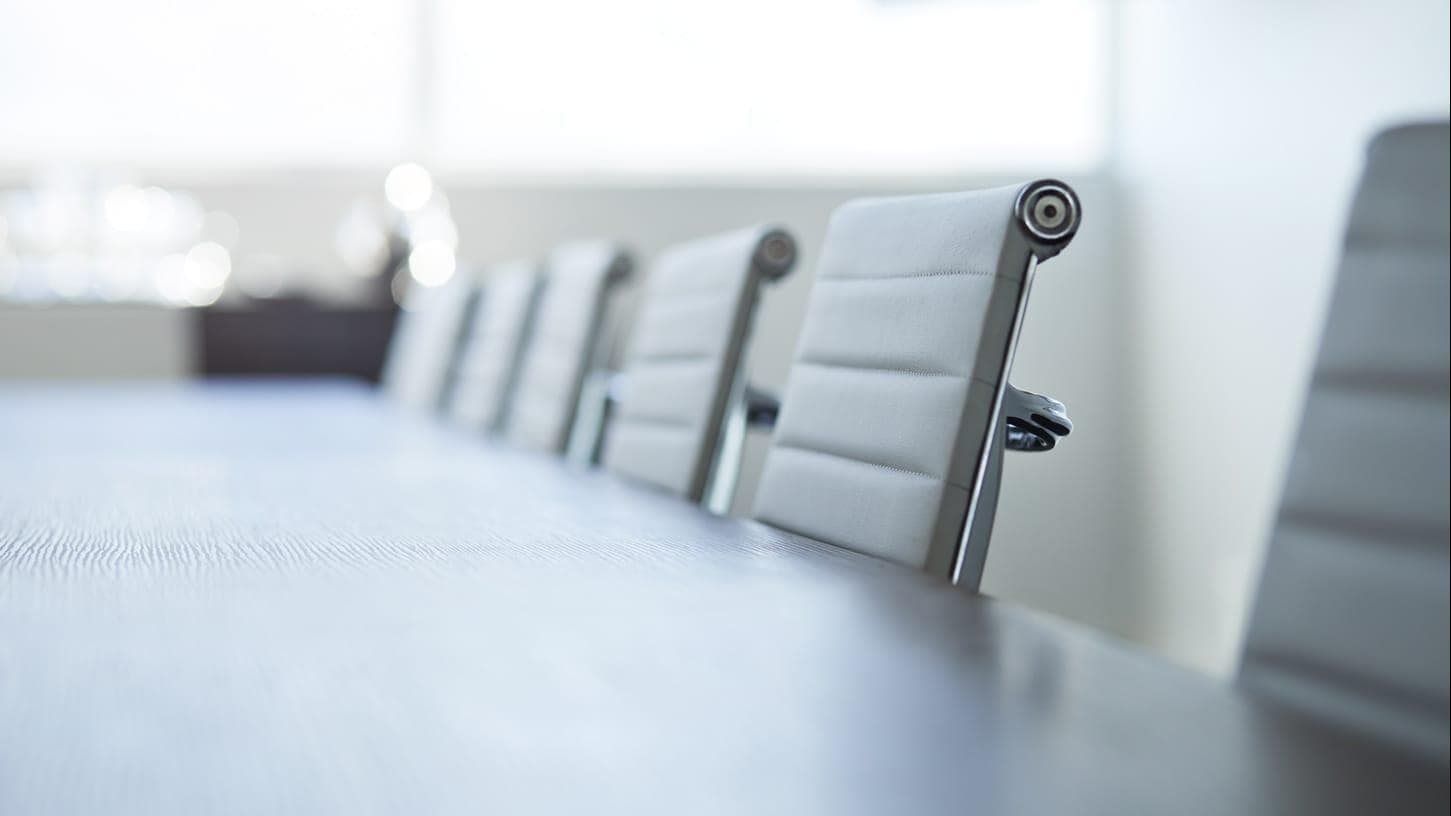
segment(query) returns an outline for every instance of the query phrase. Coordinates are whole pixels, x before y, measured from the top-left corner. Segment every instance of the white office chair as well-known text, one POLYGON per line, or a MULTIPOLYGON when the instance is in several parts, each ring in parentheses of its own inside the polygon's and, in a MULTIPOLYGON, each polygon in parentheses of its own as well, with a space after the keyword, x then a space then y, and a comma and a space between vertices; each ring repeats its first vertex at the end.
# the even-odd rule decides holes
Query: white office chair
POLYGON ((450 417, 464 426, 487 432, 499 431, 507 422, 510 399, 516 387, 531 331, 541 283, 538 263, 521 260, 497 265, 489 269, 459 354, 449 406, 450 417))
POLYGON ((1451 471, 1448 395, 1451 364, 1448 271, 1451 130, 1442 123, 1393 128, 1373 140, 1349 221, 1342 260, 1279 513, 1247 636, 1238 682, 1247 690, 1447 762, 1451 597, 1448 593, 1451 471))
POLYGON ((752 322, 762 284, 785 276, 796 260, 795 242, 784 230, 772 227, 752 227, 672 246, 662 253, 652 267, 648 290, 635 325, 623 372, 618 375, 602 460, 608 469, 698 502, 710 496, 710 508, 726 513, 734 493, 747 413, 745 363, 752 322))
POLYGON ((1078 199, 1070 188, 1058 181, 1039 181, 1028 185, 975 192, 852 201, 836 210, 829 225, 794 362, 753 508, 756 519, 789 531, 931 571, 974 590, 980 582, 995 507, 1002 457, 1009 444, 1025 450, 1043 449, 1069 428, 1057 402, 1010 390, 1008 375, 1036 263, 1056 255, 1073 238, 1081 219, 1078 199), (1021 420, 1009 435, 1006 408, 1021 420))
POLYGON ((544 282, 517 388, 510 407, 507 434, 510 441, 526 449, 563 453, 572 439, 589 438, 591 447, 598 436, 597 424, 603 418, 578 416, 582 395, 590 405, 598 402, 586 393, 586 381, 605 387, 596 372, 604 372, 608 360, 609 346, 605 331, 608 303, 613 290, 628 278, 631 268, 630 254, 614 243, 599 241, 566 244, 549 253, 544 264, 544 282), (582 420, 591 427, 575 433, 575 425, 582 420))
POLYGON ((382 387, 390 398, 411 408, 429 411, 439 410, 446 399, 461 338, 471 312, 477 292, 477 274, 472 270, 461 267, 448 282, 438 287, 411 286, 397 319, 382 373, 382 387))

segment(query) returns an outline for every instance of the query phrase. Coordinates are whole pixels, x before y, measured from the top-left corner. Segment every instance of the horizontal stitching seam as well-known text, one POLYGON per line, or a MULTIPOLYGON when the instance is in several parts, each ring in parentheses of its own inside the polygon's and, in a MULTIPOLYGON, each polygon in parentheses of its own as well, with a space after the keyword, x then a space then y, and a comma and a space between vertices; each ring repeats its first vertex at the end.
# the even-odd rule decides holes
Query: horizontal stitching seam
POLYGON ((627 362, 630 367, 643 364, 647 365, 654 364, 680 364, 705 361, 714 361, 718 355, 704 352, 653 352, 648 354, 630 356, 627 362))
POLYGON ((941 372, 862 365, 806 359, 796 361, 794 365, 803 366, 887 373, 898 373, 915 376, 968 380, 990 387, 996 387, 996 382, 980 376, 974 375, 970 376, 941 372))
POLYGON ((1374 676, 1347 669, 1308 653, 1287 653, 1279 649, 1252 643, 1246 647, 1241 661, 1245 668, 1241 672, 1252 686, 1267 674, 1305 686, 1310 686, 1385 700, 1396 699, 1435 718, 1444 718, 1444 706, 1434 697, 1415 692, 1402 685, 1374 676))
POLYGON ((1278 526, 1299 528, 1303 530, 1332 533, 1332 539, 1352 543, 1369 540, 1381 545, 1424 554, 1434 552, 1434 543, 1445 541, 1446 529, 1435 523, 1420 523, 1397 518, 1367 518, 1333 507, 1327 507, 1306 499, 1295 499, 1281 507, 1277 522, 1278 526))
POLYGON ((1381 253, 1397 255, 1409 254, 1414 255, 1443 256, 1447 253, 1446 236, 1432 233, 1405 233, 1397 235, 1389 235, 1364 231, 1357 232, 1353 231, 1347 236, 1343 246, 1347 253, 1354 252, 1381 253))
POLYGON ((818 359, 802 359, 796 361, 795 365, 804 366, 869 372, 894 373, 915 376, 940 378, 968 379, 964 375, 921 369, 910 369, 885 366, 877 366, 845 362, 829 361, 818 359))
POLYGON ((694 426, 693 422, 675 417, 669 417, 657 415, 639 414, 621 414, 616 418, 621 424, 649 425, 686 429, 694 426))
POLYGON ((896 275, 885 274, 875 275, 818 275, 818 282, 845 282, 868 281, 899 280, 944 277, 967 277, 1000 278, 1007 280, 1017 280, 1009 277, 999 275, 992 271, 966 270, 937 270, 933 271, 909 273, 896 275))
POLYGON ((659 289, 648 291, 647 296, 654 304, 667 303, 673 300, 705 299, 707 295, 724 299, 732 295, 737 286, 733 283, 674 289, 659 289))
POLYGON ((1359 391, 1375 396, 1424 396, 1445 398, 1449 380, 1444 369, 1437 371, 1426 369, 1411 371, 1399 371, 1387 370, 1371 371, 1349 368, 1322 367, 1313 374, 1312 389, 1329 389, 1339 391, 1359 391))
POLYGON ((947 479, 921 472, 872 461, 797 444, 780 442, 775 443, 776 448, 815 454, 872 468, 881 469, 906 475, 910 475, 945 483, 947 479))

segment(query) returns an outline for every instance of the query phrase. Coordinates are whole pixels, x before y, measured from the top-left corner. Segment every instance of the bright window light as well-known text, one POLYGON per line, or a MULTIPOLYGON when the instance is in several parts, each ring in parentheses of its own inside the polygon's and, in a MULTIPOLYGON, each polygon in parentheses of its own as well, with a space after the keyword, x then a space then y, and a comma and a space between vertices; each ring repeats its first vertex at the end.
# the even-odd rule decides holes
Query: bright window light
MULTIPOLYGON (((854 176, 1087 169, 1106 154, 1106 0, 222 0, 188 4, 165 0, 31 0, 8 5, 0 31, 0 162, 23 167, 52 163, 191 164, 213 167, 343 165, 387 168, 404 158, 420 158, 430 170, 508 175, 854 176)), ((119 230, 139 228, 148 204, 128 189, 107 206, 119 230)), ((419 207, 428 176, 406 165, 389 197, 419 207)))
MULTIPOLYGON (((88 161, 161 164, 202 163, 209 165, 375 162, 396 159, 410 133, 414 6, 410 0, 214 0, 202 4, 161 0, 39 0, 6 4, 0 28, 0 101, 3 105, 0 157, 7 162, 88 161)), ((126 224, 141 211, 137 202, 124 197, 116 203, 117 219, 126 224)))
POLYGON ((502 173, 875 174, 1089 167, 1106 155, 1103 3, 1092 0, 913 0, 735 0, 709 3, 672 0, 541 0, 498 2, 439 0, 435 144, 445 164, 502 173))

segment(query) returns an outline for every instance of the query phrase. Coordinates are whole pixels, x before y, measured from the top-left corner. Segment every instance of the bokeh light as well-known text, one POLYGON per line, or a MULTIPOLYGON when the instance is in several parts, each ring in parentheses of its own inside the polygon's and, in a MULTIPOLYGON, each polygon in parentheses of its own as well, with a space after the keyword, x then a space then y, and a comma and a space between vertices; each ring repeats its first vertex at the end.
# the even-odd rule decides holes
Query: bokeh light
POLYGON ((452 278, 456 270, 457 263, 453 248, 443 241, 431 240, 418 243, 409 255, 408 264, 411 276, 419 284, 426 287, 434 287, 442 285, 452 278))
POLYGON ((426 205, 432 197, 434 188, 432 177, 426 169, 415 163, 404 163, 393 168, 386 177, 384 186, 385 196, 390 204, 405 212, 412 212, 420 209, 426 205))

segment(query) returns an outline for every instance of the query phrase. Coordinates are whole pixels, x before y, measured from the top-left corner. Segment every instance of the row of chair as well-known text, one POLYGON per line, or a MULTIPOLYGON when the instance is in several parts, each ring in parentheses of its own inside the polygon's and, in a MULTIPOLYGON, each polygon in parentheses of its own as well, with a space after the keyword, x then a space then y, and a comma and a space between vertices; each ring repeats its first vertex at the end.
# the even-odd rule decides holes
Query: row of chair
MULTIPOLYGON (((1448 150, 1451 128, 1436 123, 1391 129, 1373 141, 1347 233, 1346 248, 1297 447, 1247 638, 1239 679, 1248 690, 1445 761, 1448 754, 1448 452, 1448 150)), ((1004 450, 1047 450, 1070 427, 1059 403, 1010 388, 1007 378, 1033 270, 1072 239, 1080 218, 1077 197, 1060 182, 1042 181, 1020 187, 946 195, 853 201, 839 208, 830 222, 753 512, 764 523, 945 575, 973 590, 980 580, 1004 450)), ((742 374, 751 317, 761 283, 787 273, 795 245, 780 229, 756 228, 676 246, 658 257, 618 388, 591 374, 605 359, 600 337, 608 292, 628 274, 628 257, 612 244, 580 244, 557 249, 538 266, 518 262, 495 268, 481 290, 470 281, 420 295, 398 332, 386 379, 393 394, 535 449, 564 451, 572 435, 585 455, 597 450, 607 391, 616 397, 602 456, 608 469, 699 501, 732 477, 724 467, 751 395, 742 374)))
POLYGON ((1081 219, 1078 197, 1062 182, 1044 180, 1020 186, 964 193, 852 201, 837 209, 827 230, 788 386, 777 406, 749 387, 745 375, 752 321, 764 285, 789 273, 798 257, 794 238, 780 227, 758 226, 678 244, 655 258, 620 373, 607 372, 612 295, 633 272, 630 254, 614 242, 584 242, 559 246, 538 263, 515 261, 410 296, 385 368, 384 385, 399 399, 533 450, 563 453, 724 512, 730 506, 750 409, 776 424, 752 515, 772 526, 941 574, 976 589, 985 557, 1004 449, 1044 450, 1072 428, 1060 403, 1010 388, 1007 379, 1033 271, 1072 240, 1081 219))

